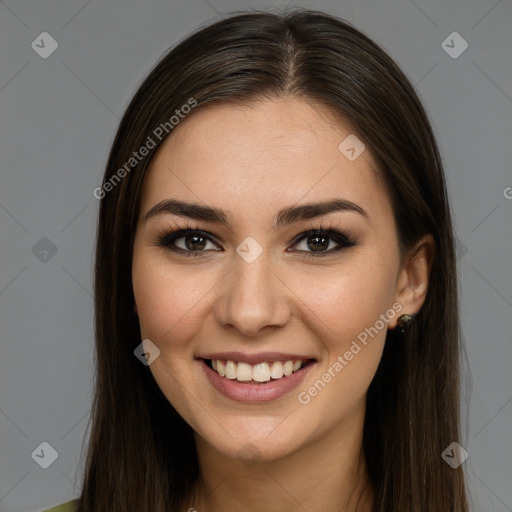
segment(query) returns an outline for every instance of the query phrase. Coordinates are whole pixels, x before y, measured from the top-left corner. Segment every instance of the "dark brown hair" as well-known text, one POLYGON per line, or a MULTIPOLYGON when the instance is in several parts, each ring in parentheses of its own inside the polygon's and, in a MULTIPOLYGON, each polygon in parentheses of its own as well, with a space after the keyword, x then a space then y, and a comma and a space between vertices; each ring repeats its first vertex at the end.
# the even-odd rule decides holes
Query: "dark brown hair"
MULTIPOLYGON (((459 437, 459 322, 454 239, 442 163, 429 120, 410 82, 391 58, 369 38, 344 21, 317 11, 294 10, 281 12, 253 12, 234 15, 199 30, 166 54, 142 83, 123 116, 109 156, 103 183, 110 182, 137 150, 146 144, 153 132, 193 97, 199 110, 214 102, 246 102, 259 98, 289 95, 320 103, 351 125, 370 150, 391 198, 402 252, 428 232, 434 237, 436 247, 426 301, 406 336, 399 339, 395 331, 389 331, 381 363, 368 391, 363 448, 375 496, 375 512, 468 512, 462 465, 454 470, 440 457, 444 449, 459 437)), ((132 247, 139 213, 141 188, 148 165, 164 138, 102 195, 98 223, 95 274, 96 381, 89 442, 79 512, 169 512, 185 508, 198 477, 198 464, 192 430, 172 407, 157 385, 148 367, 141 364, 132 352, 141 342, 139 320, 133 311, 134 300, 131 277, 132 247)))

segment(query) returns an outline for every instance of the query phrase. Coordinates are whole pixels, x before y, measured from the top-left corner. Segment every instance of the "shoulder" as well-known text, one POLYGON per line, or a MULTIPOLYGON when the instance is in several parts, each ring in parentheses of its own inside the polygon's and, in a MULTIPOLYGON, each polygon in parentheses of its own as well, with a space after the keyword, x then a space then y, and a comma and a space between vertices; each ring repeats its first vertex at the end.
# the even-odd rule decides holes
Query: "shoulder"
POLYGON ((42 512, 75 512, 76 505, 78 501, 77 499, 70 501, 54 507, 52 508, 43 510, 42 512))

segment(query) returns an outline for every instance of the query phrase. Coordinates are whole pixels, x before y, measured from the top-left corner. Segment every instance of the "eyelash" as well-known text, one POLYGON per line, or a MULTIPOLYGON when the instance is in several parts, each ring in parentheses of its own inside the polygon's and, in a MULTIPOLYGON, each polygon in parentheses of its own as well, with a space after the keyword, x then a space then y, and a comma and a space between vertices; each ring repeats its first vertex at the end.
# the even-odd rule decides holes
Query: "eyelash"
MULTIPOLYGON (((188 257, 196 257, 212 250, 194 251, 173 247, 174 242, 178 239, 193 235, 198 235, 215 244, 215 238, 203 230, 195 229, 192 225, 187 224, 182 226, 177 226, 173 229, 165 229, 158 233, 154 245, 162 247, 172 252, 184 254, 188 257)), ((317 229, 310 229, 299 234, 294 240, 292 245, 295 245, 307 238, 317 235, 326 237, 338 244, 337 248, 328 251, 316 253, 309 251, 299 251, 304 258, 315 258, 327 256, 340 251, 342 249, 356 245, 355 238, 349 232, 343 233, 330 227, 324 228, 321 227, 317 229)))

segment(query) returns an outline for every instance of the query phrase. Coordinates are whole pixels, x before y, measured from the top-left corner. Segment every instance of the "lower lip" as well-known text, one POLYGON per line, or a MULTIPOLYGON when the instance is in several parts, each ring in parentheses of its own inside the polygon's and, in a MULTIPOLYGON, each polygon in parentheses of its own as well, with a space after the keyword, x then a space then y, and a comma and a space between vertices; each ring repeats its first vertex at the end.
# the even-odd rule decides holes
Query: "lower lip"
POLYGON ((266 383, 258 384, 251 384, 240 382, 235 379, 231 380, 221 376, 207 365, 204 359, 199 360, 202 368, 209 380, 216 390, 231 399, 242 402, 259 403, 269 402, 278 399, 297 388, 316 363, 312 362, 300 370, 280 379, 271 380, 266 383))

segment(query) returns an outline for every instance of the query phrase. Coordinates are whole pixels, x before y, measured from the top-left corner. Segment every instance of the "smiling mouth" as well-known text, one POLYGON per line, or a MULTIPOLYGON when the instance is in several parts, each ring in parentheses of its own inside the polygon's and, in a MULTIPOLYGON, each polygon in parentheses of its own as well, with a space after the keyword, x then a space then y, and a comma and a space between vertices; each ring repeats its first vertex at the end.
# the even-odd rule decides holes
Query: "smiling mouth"
POLYGON ((250 384, 266 384, 273 381, 285 379, 289 376, 300 371, 307 366, 315 362, 314 359, 295 360, 273 361, 263 362, 253 365, 244 362, 222 359, 204 359, 206 365, 221 377, 230 380, 235 380, 241 383, 250 384))

